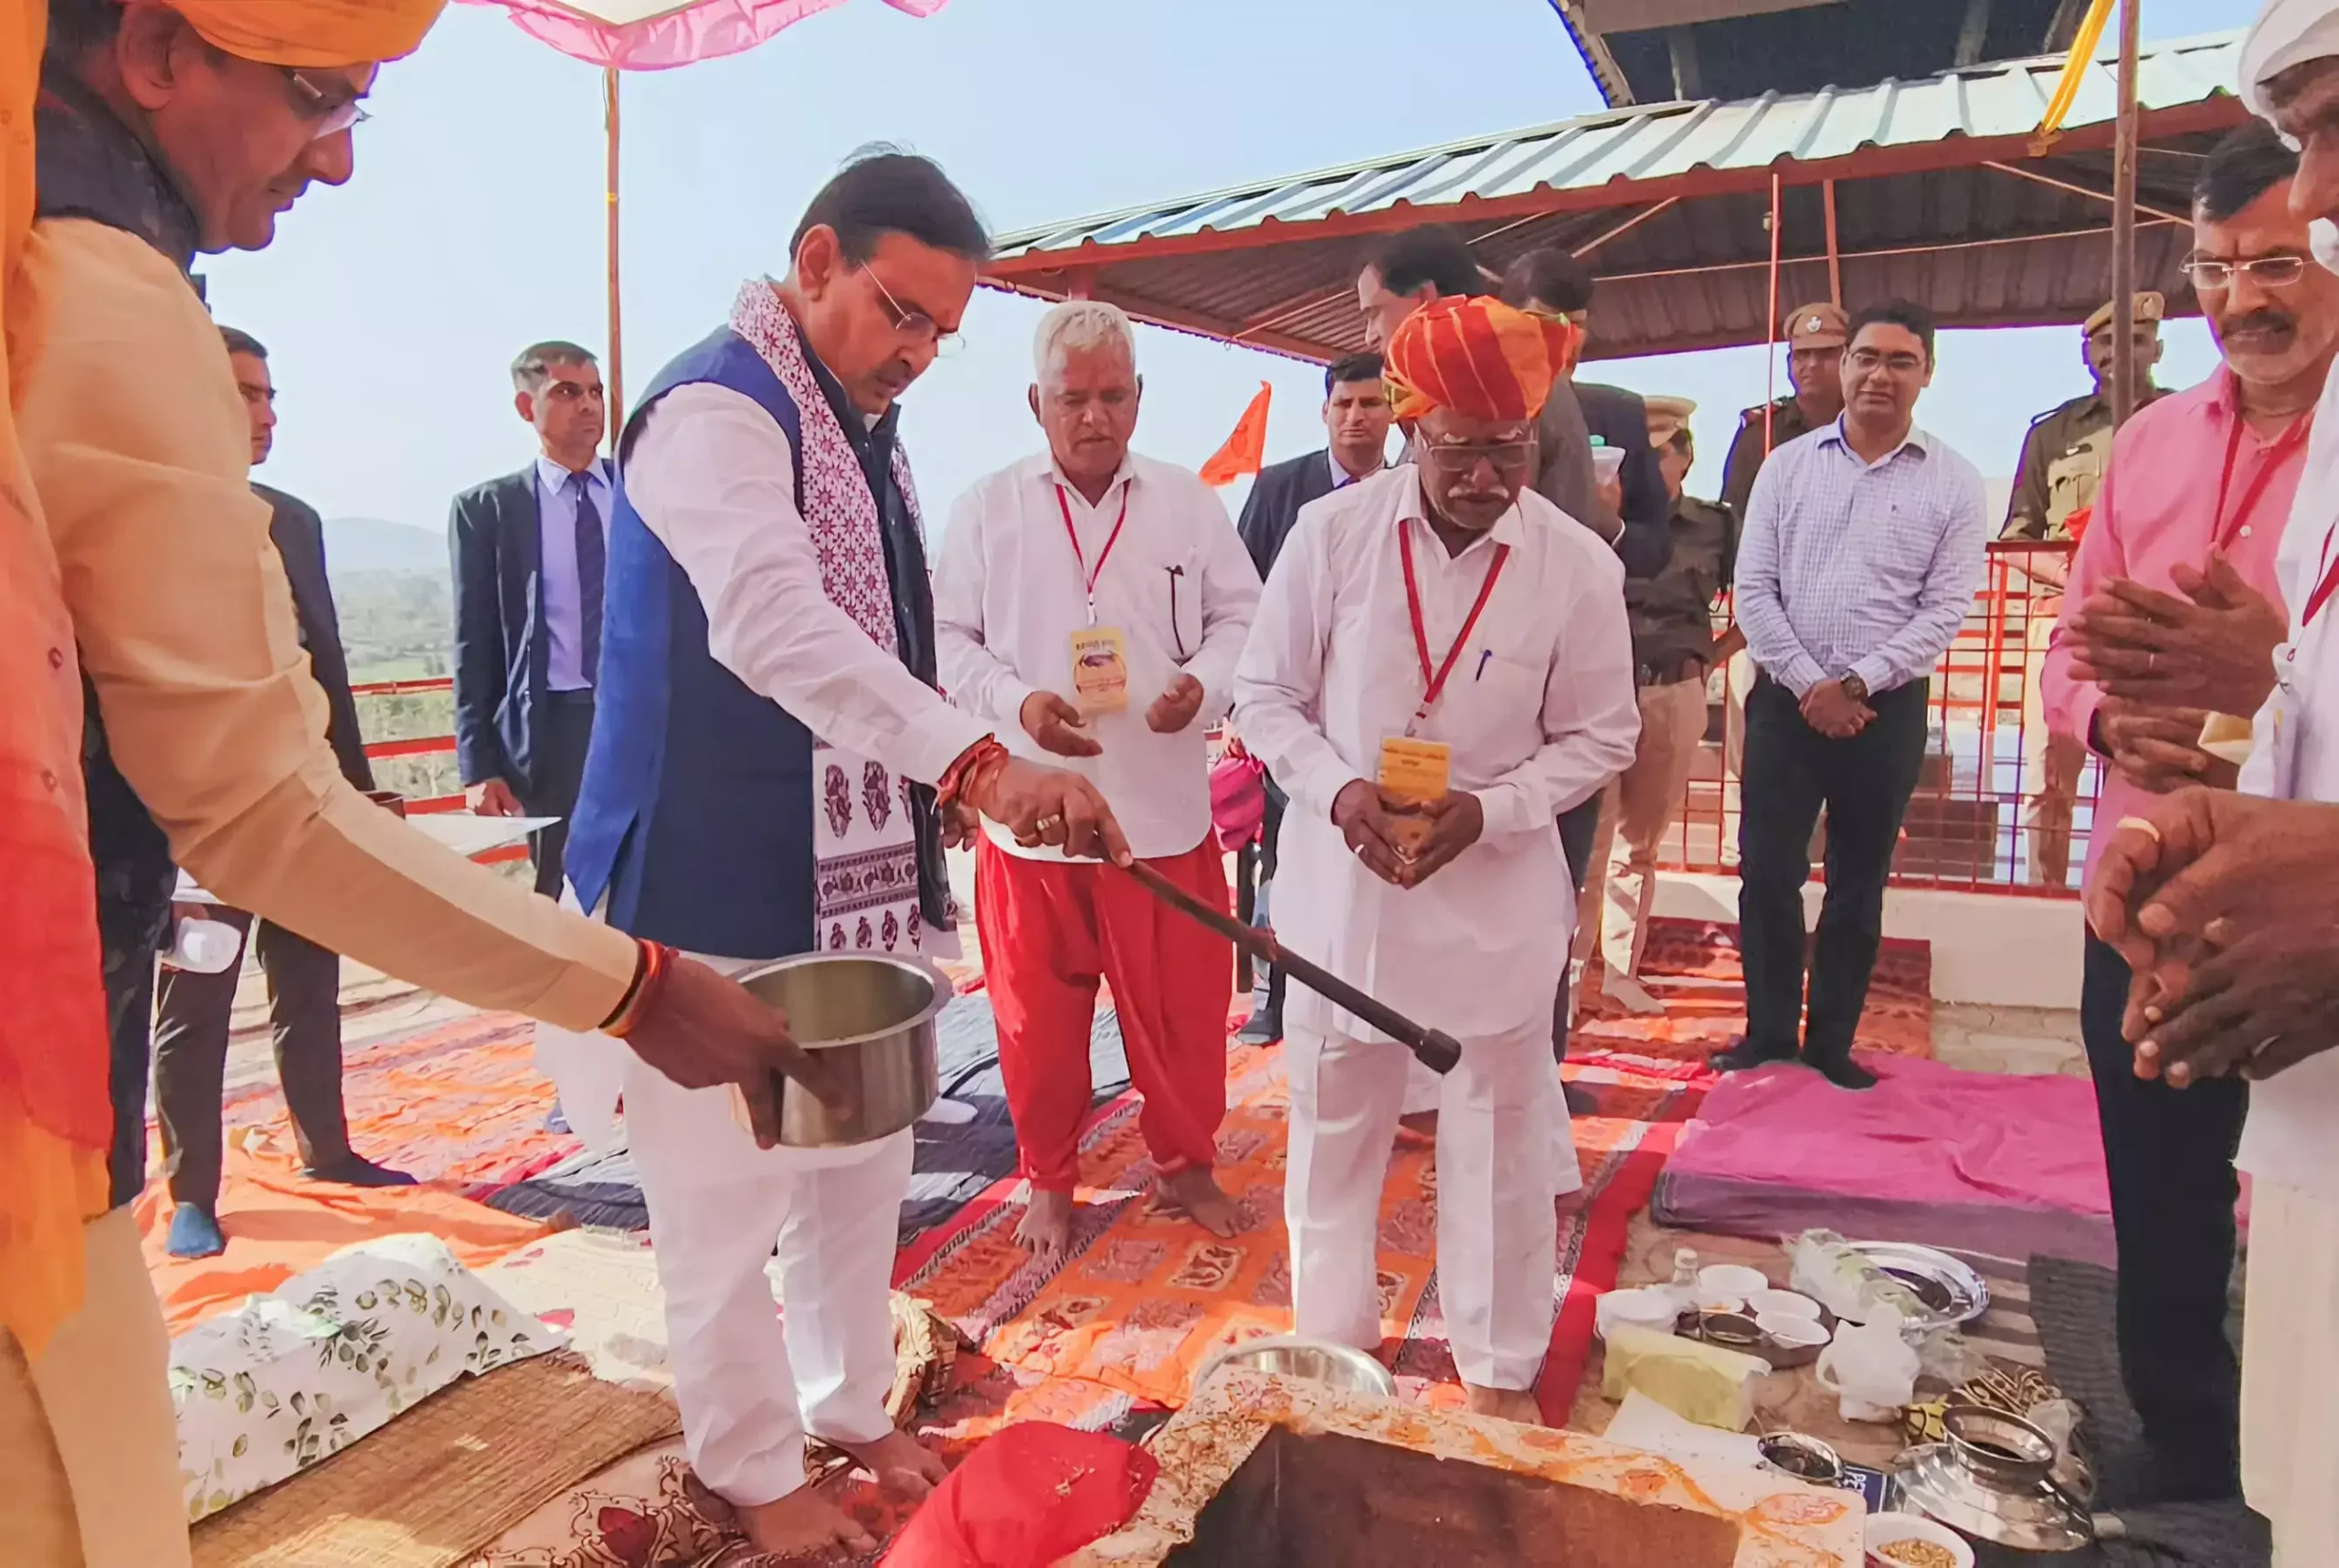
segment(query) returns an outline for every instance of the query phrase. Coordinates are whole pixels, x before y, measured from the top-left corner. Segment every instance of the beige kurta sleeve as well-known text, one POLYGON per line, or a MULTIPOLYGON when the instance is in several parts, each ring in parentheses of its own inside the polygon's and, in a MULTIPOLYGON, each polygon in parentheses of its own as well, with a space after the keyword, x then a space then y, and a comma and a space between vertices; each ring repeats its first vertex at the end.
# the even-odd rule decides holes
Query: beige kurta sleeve
POLYGON ((216 326, 172 263, 132 236, 79 219, 39 224, 9 303, 9 334, 29 350, 16 397, 20 434, 54 540, 84 670, 93 683, 115 762, 164 830, 181 865, 217 895, 387 973, 479 1006, 514 1010, 570 1029, 593 1029, 616 1009, 636 969, 636 945, 622 934, 569 913, 447 850, 368 801, 345 782, 324 736, 326 705, 300 645, 288 583, 269 536, 269 509, 248 489, 248 424, 216 326))

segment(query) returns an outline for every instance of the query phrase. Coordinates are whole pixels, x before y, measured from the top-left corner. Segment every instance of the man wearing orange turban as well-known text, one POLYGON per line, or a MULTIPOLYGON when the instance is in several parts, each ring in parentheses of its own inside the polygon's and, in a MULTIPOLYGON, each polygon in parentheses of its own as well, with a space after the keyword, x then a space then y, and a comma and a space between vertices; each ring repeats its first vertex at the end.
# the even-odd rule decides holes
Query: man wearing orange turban
MULTIPOLYGON (((1455 1363, 1473 1410, 1539 1421, 1535 1387, 1551 1330, 1558 1177, 1554 1156, 1573 1161, 1552 1055, 1552 1022, 1575 905, 1556 821, 1631 762, 1639 726, 1619 560, 1604 542, 1531 489, 1538 454, 1535 419, 1572 348, 1574 328, 1487 299, 1447 297, 1424 306, 1397 327, 1385 351, 1392 406, 1408 426, 1414 461, 1352 483, 1303 510, 1269 577, 1236 677, 1235 727, 1292 799, 1279 839, 1277 937, 1339 973, 1371 978, 1376 996, 1460 1040, 1461 1062, 1439 1085, 1437 1141, 1439 1277, 1455 1363)), ((1412 1059, 1369 1025, 1310 994, 1286 1001, 1291 1132, 1286 1193, 1297 1331, 1373 1351, 1384 1338, 1376 1280, 1377 1212, 1412 1059)))

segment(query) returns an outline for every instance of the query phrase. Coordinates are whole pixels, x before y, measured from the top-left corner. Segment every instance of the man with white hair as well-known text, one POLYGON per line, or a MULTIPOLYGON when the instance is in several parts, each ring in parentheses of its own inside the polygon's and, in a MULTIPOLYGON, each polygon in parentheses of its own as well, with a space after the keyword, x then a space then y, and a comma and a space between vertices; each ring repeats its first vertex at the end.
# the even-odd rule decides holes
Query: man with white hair
MULTIPOLYGON (((1258 574, 1220 502, 1194 473, 1129 451, 1142 394, 1129 319, 1111 304, 1077 301, 1052 310, 1038 328, 1031 405, 1048 448, 979 482, 957 503, 936 571, 936 616, 941 682, 959 705, 1002 734, 1016 755, 1085 773, 1113 805, 1135 856, 1213 907, 1229 902, 1222 856, 1212 831, 1204 728, 1229 709, 1233 675, 1260 590, 1258 574)), ((976 916, 1029 1204, 1018 1238, 1045 1260, 1062 1256, 1071 1238, 1079 1128, 1090 1106, 1089 1044, 1099 980, 1109 985, 1134 1084, 1145 1097, 1140 1127, 1159 1174, 1158 1200, 1222 1237, 1247 1226, 1250 1216, 1212 1175, 1225 1091, 1225 1041, 1233 978, 1231 945, 1162 904, 1118 868, 1070 863, 1061 850, 999 831, 978 843, 976 916)))

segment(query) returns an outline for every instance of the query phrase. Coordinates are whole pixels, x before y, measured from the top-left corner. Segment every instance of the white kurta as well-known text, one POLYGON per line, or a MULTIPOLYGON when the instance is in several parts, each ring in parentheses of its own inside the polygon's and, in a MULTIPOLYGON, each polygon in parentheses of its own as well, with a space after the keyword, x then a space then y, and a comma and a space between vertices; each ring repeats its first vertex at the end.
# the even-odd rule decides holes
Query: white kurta
MULTIPOLYGON (((911 1180, 911 1132, 842 1150, 760 1150, 734 1118, 728 1089, 683 1090, 615 1040, 539 1027, 537 1052, 578 1135, 598 1150, 615 1148, 614 1107, 623 1095, 626 1136, 645 1191, 689 1458, 702 1480, 734 1504, 760 1505, 802 1486, 805 1433, 858 1442, 884 1436, 894 1362, 888 1294, 899 1211, 911 1180), (765 1269, 777 1249, 781 1315, 765 1269)), ((947 706, 827 597, 810 529, 795 507, 793 461, 785 432, 748 397, 708 383, 679 387, 659 402, 635 440, 625 477, 630 502, 691 581, 708 616, 710 652, 751 689, 780 705, 838 751, 875 759, 898 776, 931 781, 990 726, 947 706)), ((720 955, 696 955, 729 973, 750 966, 720 955)), ((920 931, 917 946, 931 954, 934 934, 920 931)))
MULTIPOLYGON (((2275 1568, 2339 1563, 2339 1510, 2330 1485, 2339 1467, 2339 1354, 2333 1351, 2332 1326, 2339 1320, 2339 1050, 2313 1056, 2252 1086, 2238 1164, 2252 1177, 2242 1392, 2242 1467, 2246 1498, 2272 1525, 2275 1568)), ((2339 376, 2324 389, 2276 567, 2279 588, 2294 619, 2290 641, 2274 655, 2279 684, 2254 720, 2252 753, 2239 780, 2243 791, 2281 799, 2339 803, 2339 603, 2326 606, 2310 625, 2297 624, 2339 545, 2339 376)))
MULTIPOLYGON (((1408 466, 1360 482, 1303 509, 1267 582, 1236 680, 1236 727, 1291 797, 1278 844, 1277 937, 1405 1013, 1462 1041, 1462 1063, 1442 1082, 1438 1134, 1440 1289, 1460 1374, 1480 1387, 1527 1389, 1540 1368, 1553 1316, 1553 1134, 1565 1124, 1551 1062, 1551 1016, 1572 927, 1574 895, 1555 821, 1631 761, 1639 726, 1619 562, 1600 540, 1531 492, 1484 537, 1451 557, 1424 520, 1415 471, 1408 466), (1450 746, 1451 788, 1478 794, 1486 819, 1482 840, 1420 887, 1398 890, 1365 871, 1330 820, 1331 802, 1349 781, 1375 777, 1381 740, 1403 733, 1424 691, 1397 538, 1410 530, 1431 662, 1440 662, 1463 628, 1499 545, 1512 554, 1440 698, 1414 734, 1450 746)), ((1286 1192, 1297 1330, 1366 1346, 1381 1339, 1373 1263, 1380 1197, 1411 1056, 1323 999, 1296 991, 1286 1002, 1293 1137, 1286 1192)))
MULTIPOLYGON (((1108 801, 1138 857, 1164 858, 1191 853, 1211 831, 1206 730, 1229 710, 1234 670, 1259 597, 1257 572, 1216 494, 1191 471, 1133 454, 1093 508, 1042 454, 979 480, 955 504, 934 573, 937 651, 942 683, 958 705, 992 726, 1016 755, 1091 779, 1108 801), (1094 758, 1066 758, 1042 751, 1020 723, 1022 703, 1041 690, 1072 699, 1071 638, 1091 624, 1085 582, 1095 574, 1095 625, 1121 629, 1127 639, 1129 702, 1125 711, 1092 715, 1086 731, 1104 749, 1094 758), (1180 672, 1200 681, 1205 694, 1196 719, 1179 733, 1157 735, 1145 722, 1148 707, 1180 672)), ((1000 824, 986 823, 995 843, 1011 854, 1064 860, 1056 846, 1024 848, 1000 824)))

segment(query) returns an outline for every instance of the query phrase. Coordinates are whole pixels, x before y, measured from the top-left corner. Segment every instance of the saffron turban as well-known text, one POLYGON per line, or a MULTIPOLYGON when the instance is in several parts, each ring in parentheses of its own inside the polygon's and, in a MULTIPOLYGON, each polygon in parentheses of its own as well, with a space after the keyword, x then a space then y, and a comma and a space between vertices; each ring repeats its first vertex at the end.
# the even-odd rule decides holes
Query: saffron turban
POLYGON ((398 58, 413 52, 439 16, 447 0, 164 0, 211 46, 243 59, 293 69, 317 69, 376 63, 398 58))
POLYGON ((1566 319, 1517 310, 1494 298, 1447 296, 1425 305, 1405 320, 1390 340, 1385 355, 1385 376, 1393 413, 1399 419, 1414 420, 1439 407, 1470 418, 1509 420, 1533 419, 1542 410, 1555 380, 1572 367, 1582 332, 1566 319))

